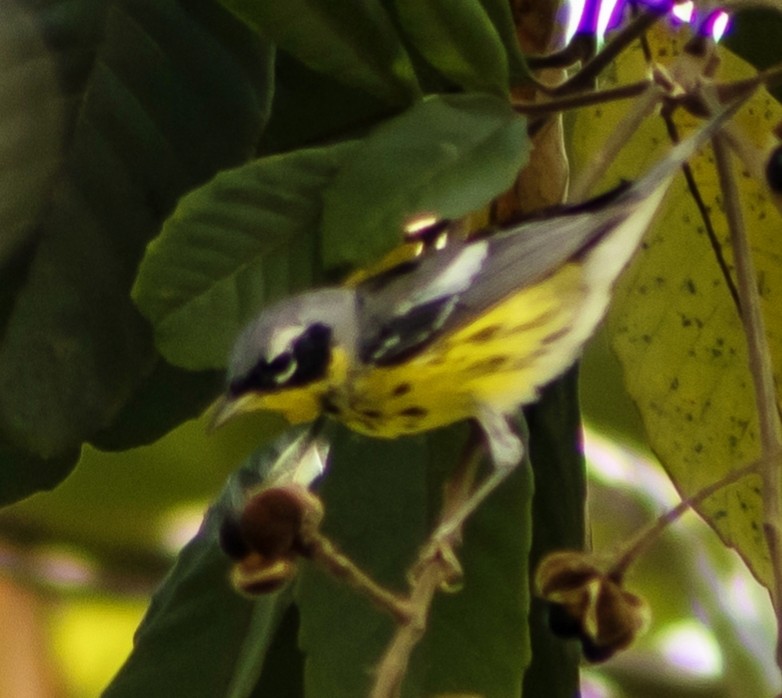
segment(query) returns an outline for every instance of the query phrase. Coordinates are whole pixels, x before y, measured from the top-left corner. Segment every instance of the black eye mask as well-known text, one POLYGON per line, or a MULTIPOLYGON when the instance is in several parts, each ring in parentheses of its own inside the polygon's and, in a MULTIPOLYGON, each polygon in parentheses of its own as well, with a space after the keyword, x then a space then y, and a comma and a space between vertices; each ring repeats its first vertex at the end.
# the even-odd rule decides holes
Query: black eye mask
POLYGON ((321 378, 326 374, 331 355, 331 344, 332 330, 321 322, 311 325, 294 340, 290 350, 279 355, 270 361, 262 359, 246 374, 237 378, 230 383, 229 392, 233 398, 249 392, 267 392, 305 385, 321 378))

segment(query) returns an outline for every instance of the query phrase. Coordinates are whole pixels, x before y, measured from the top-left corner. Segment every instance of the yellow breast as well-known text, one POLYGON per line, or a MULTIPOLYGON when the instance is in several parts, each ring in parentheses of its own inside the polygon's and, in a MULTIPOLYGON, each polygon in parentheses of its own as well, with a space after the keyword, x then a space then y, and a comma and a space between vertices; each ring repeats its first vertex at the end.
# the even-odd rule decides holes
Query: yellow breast
POLYGON ((334 416, 360 432, 390 438, 400 435, 424 431, 474 416, 481 404, 506 413, 537 398, 539 389, 566 369, 576 358, 583 341, 572 332, 587 300, 582 284, 581 267, 570 263, 547 279, 511 296, 468 324, 434 342, 422 353, 398 365, 387 367, 363 366, 349 373, 341 388, 332 394, 330 410, 334 416))

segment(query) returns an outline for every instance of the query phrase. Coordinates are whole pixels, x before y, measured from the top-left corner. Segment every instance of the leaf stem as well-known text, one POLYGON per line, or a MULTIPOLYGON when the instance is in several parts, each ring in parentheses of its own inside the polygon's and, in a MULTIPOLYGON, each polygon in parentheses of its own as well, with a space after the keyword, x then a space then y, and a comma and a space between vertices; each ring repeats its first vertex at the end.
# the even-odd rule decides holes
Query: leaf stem
POLYGON ((761 445, 764 464, 760 474, 763 480, 764 532, 771 560, 773 574, 771 596, 777 617, 777 642, 776 657, 778 666, 782 669, 782 478, 780 474, 780 457, 782 453, 782 426, 777 405, 772 363, 749 241, 741 210, 738 190, 730 163, 727 142, 718 134, 713 140, 713 144, 726 215, 729 225, 744 327, 746 335, 758 414, 761 445))
POLYGON ((672 524, 693 507, 722 489, 750 475, 759 473, 765 462, 762 458, 742 468, 730 472, 722 478, 706 486, 671 509, 659 516, 654 522, 634 536, 623 548, 622 552, 613 563, 607 573, 609 577, 617 581, 621 579, 631 564, 642 555, 644 551, 654 543, 668 526, 672 524))

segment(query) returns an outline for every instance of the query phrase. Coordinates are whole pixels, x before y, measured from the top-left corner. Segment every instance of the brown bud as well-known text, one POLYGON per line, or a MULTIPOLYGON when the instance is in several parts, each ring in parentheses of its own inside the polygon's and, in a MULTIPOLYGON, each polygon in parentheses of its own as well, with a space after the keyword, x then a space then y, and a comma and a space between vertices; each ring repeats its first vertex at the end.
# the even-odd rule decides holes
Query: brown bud
POLYGON ((307 553, 309 535, 319 526, 324 514, 320 500, 303 487, 296 484, 262 489, 252 495, 238 515, 227 515, 220 526, 219 543, 224 552, 235 561, 232 573, 233 584, 239 590, 249 594, 259 594, 274 591, 295 575, 297 556, 307 553))
POLYGON ((536 576, 536 587, 538 595, 549 602, 549 624, 552 632, 561 637, 580 639, 585 659, 593 662, 604 661, 620 650, 625 648, 648 626, 649 612, 646 603, 639 597, 623 589, 619 578, 613 577, 605 572, 594 556, 578 551, 555 552, 543 560, 538 568, 536 576))
POLYGON ((264 489, 250 498, 239 517, 239 527, 250 548, 264 557, 272 560, 300 552, 302 535, 304 527, 315 528, 322 521, 323 510, 319 500, 305 488, 297 485, 289 485, 264 489))

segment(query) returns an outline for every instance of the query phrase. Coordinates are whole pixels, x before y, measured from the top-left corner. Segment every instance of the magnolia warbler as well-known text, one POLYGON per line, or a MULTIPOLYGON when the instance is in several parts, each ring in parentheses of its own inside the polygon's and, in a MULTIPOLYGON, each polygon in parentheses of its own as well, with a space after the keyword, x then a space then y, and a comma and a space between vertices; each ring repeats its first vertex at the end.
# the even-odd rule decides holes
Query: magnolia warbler
POLYGON ((560 208, 556 214, 426 249, 422 254, 354 284, 316 290, 293 296, 264 309, 239 336, 230 359, 228 389, 212 420, 219 425, 238 413, 259 409, 277 411, 296 424, 327 414, 363 434, 388 438, 421 432, 469 418, 477 419, 486 436, 496 475, 488 490, 522 459, 523 445, 505 418, 518 407, 535 401, 542 388, 572 365, 606 311, 614 283, 631 258, 679 166, 717 129, 729 110, 723 111, 693 136, 672 148, 666 157, 635 183, 627 182, 588 203, 560 208))

